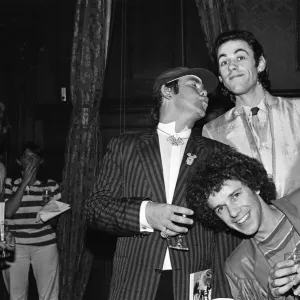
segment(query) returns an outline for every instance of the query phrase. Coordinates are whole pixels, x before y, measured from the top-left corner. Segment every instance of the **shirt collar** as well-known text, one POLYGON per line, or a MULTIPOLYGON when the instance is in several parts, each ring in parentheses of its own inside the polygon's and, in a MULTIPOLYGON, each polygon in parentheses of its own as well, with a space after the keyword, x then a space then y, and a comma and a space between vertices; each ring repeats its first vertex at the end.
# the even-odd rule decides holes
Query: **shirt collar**
MULTIPOLYGON (((267 108, 265 102, 265 98, 263 98, 257 106, 260 110, 267 114, 267 108)), ((242 107, 246 115, 249 115, 251 110, 251 107, 246 105, 243 105, 242 103, 242 107)))
POLYGON ((157 128, 161 130, 158 131, 160 132, 167 135, 174 135, 175 137, 188 138, 190 138, 189 137, 191 133, 191 129, 186 126, 183 130, 178 133, 175 132, 175 128, 176 122, 167 123, 163 123, 159 122, 157 128))

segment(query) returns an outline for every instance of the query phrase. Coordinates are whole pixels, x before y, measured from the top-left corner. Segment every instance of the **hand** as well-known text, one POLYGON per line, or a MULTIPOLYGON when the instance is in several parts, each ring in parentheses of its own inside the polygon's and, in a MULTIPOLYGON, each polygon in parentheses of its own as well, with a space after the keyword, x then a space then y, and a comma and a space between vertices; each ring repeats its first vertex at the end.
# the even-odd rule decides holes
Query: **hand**
MULTIPOLYGON (((300 276, 298 273, 295 277, 295 273, 300 272, 299 264, 298 266, 293 260, 285 260, 276 263, 270 271, 268 279, 268 284, 269 294, 275 299, 285 299, 284 294, 288 292, 292 287, 300 282, 300 276)), ((296 293, 298 288, 293 292, 296 293)))
POLYGON ((33 177, 36 172, 37 168, 37 167, 34 161, 32 159, 27 165, 24 171, 23 178, 23 182, 27 185, 29 184, 33 177))
POLYGON ((185 225, 185 224, 189 226, 193 224, 193 220, 185 217, 181 215, 189 216, 194 214, 193 210, 183 207, 177 206, 170 204, 166 204, 151 202, 149 202, 146 207, 146 219, 153 229, 161 231, 167 231, 167 236, 176 236, 176 235, 188 232, 188 228, 186 227, 176 225, 175 223, 177 223, 185 225))

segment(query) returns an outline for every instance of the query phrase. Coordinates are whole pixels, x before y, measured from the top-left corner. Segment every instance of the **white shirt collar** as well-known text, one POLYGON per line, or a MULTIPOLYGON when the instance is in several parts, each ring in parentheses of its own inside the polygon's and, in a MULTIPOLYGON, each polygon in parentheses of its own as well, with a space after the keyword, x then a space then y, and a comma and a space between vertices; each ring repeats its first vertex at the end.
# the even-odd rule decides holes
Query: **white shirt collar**
POLYGON ((188 138, 190 138, 189 137, 191 133, 191 129, 186 126, 183 130, 178 133, 175 132, 175 127, 176 123, 175 122, 167 123, 167 124, 159 122, 157 128, 161 130, 158 131, 160 132, 167 135, 174 135, 175 137, 188 138))
MULTIPOLYGON (((265 102, 265 98, 263 98, 259 103, 257 106, 260 110, 267 114, 267 108, 265 102)), ((251 107, 246 105, 242 105, 244 111, 246 115, 249 115, 251 110, 251 107)))

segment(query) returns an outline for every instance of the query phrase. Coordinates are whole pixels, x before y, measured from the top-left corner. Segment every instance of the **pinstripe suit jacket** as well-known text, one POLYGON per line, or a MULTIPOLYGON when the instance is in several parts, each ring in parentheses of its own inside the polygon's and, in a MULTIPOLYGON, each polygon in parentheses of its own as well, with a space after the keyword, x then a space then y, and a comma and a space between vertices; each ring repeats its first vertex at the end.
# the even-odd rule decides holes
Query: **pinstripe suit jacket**
MULTIPOLYGON (((118 235, 116 251, 114 255, 113 272, 109 300, 125 299, 132 300, 154 300, 161 274, 157 270, 162 268, 167 247, 168 240, 162 239, 158 231, 146 234, 140 232, 139 218, 141 201, 147 198, 159 203, 166 203, 162 165, 157 134, 155 130, 145 134, 124 135, 112 139, 108 146, 107 152, 103 160, 101 170, 91 196, 86 201, 86 214, 88 225, 118 235)), ((225 297, 231 296, 229 286, 222 268, 223 262, 218 262, 219 255, 215 255, 215 233, 196 223, 184 238, 190 251, 169 251, 173 270, 173 281, 175 300, 189 299, 189 274, 212 267, 214 276, 213 282, 218 281, 213 290, 213 297, 225 297)), ((187 179, 196 164, 190 165, 186 164, 187 153, 197 154, 197 163, 205 159, 212 151, 216 151, 229 146, 203 137, 197 137, 192 134, 187 143, 176 186, 172 204, 182 206, 187 206, 185 199, 185 187, 187 179)))

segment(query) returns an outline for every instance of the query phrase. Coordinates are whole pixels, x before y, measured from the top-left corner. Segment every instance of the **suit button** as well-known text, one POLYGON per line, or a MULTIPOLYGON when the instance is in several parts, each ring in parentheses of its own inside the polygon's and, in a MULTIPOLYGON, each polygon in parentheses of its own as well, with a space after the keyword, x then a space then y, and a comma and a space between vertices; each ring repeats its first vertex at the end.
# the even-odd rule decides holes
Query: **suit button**
POLYGON ((161 274, 162 273, 162 269, 158 268, 155 268, 155 272, 158 274, 161 274))

